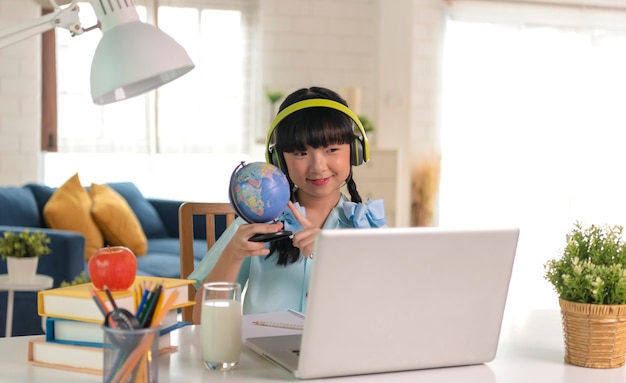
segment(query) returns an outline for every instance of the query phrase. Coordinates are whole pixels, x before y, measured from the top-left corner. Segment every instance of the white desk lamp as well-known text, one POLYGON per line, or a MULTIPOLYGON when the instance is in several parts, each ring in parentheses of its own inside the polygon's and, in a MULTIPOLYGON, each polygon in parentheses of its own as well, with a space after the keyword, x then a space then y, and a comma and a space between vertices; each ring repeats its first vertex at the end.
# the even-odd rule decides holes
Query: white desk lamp
MULTIPOLYGON (((96 49, 91 68, 91 94, 94 103, 100 105, 111 103, 136 96, 165 84, 185 74, 194 68, 194 64, 182 46, 158 28, 140 21, 133 2, 123 1, 111 1, 89 0, 96 14, 103 36, 96 49)), ((58 6, 55 0, 49 0, 53 8, 52 12, 37 19, 25 22, 15 26, 0 30, 0 48, 52 29, 56 27, 67 29, 75 36, 84 32, 78 16, 79 10, 75 0, 65 7, 58 6)))

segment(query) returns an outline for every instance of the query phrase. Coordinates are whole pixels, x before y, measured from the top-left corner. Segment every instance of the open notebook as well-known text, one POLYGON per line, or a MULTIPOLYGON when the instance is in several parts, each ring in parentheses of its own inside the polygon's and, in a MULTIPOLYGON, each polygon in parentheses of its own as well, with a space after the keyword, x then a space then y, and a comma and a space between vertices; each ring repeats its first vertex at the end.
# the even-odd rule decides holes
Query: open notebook
POLYGON ((495 358, 519 233, 518 229, 471 229, 458 230, 438 228, 380 228, 376 229, 346 229, 322 231, 317 238, 308 295, 307 311, 302 335, 293 335, 247 338, 246 346, 294 373, 296 377, 304 379, 488 363, 495 358))

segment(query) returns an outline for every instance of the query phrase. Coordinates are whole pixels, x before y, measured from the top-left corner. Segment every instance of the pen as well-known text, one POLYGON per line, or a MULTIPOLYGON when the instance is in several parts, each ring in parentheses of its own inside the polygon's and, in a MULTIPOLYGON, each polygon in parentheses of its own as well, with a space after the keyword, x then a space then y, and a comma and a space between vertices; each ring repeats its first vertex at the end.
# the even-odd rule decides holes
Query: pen
POLYGON ((253 321, 252 323, 256 325, 271 327, 290 329, 297 330, 303 330, 303 325, 284 323, 273 322, 259 321, 253 321))
POLYGON ((118 308, 114 299, 108 287, 105 284, 104 289, 105 293, 107 296, 111 305, 113 310, 117 310, 117 308, 118 308))
POLYGON ((289 312, 295 315, 300 318, 305 319, 305 315, 302 313, 298 311, 292 309, 288 309, 288 313, 289 312))

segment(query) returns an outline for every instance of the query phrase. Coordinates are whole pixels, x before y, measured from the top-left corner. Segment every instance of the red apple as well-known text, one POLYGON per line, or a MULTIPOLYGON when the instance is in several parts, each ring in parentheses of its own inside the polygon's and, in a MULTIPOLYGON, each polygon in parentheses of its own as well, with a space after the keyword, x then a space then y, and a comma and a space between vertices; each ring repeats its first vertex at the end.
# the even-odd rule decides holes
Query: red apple
POLYGON ((88 270, 89 276, 94 286, 102 291, 106 285, 112 291, 126 290, 132 286, 134 282, 137 269, 136 255, 128 248, 121 246, 111 246, 98 249, 88 261, 88 270))

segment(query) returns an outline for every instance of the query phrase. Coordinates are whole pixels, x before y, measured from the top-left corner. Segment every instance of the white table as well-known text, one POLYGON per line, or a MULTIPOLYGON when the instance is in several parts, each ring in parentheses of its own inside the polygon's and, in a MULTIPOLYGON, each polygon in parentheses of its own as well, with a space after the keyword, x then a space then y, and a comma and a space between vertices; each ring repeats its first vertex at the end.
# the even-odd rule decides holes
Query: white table
MULTIPOLYGON (((378 382, 385 383, 410 382, 525 383, 556 382, 579 383, 626 383, 626 368, 604 369, 583 368, 567 364, 563 361, 564 350, 561 327, 561 318, 558 310, 540 310, 517 313, 504 321, 498 352, 495 360, 483 365, 336 378, 318 380, 323 383, 348 382, 378 382)), ((257 382, 298 381, 285 370, 267 361, 253 352, 244 348, 239 365, 235 370, 225 373, 210 371, 203 367, 200 356, 199 337, 200 327, 190 326, 174 332, 173 343, 179 345, 179 351, 159 358, 159 382, 201 382, 226 381, 242 383, 257 382)), ((18 383, 27 382, 57 382, 76 383, 101 382, 103 378, 99 376, 32 366, 27 363, 27 341, 33 337, 0 338, 0 380, 18 383)), ((251 325, 247 319, 244 326, 244 337, 260 335, 261 330, 264 334, 286 333, 291 330, 277 329, 251 325)))
POLYGON ((0 291, 8 291, 7 304, 7 309, 5 333, 5 337, 11 337, 12 335, 13 307, 14 309, 14 294, 16 291, 23 292, 37 292, 41 290, 48 289, 53 286, 53 278, 49 276, 37 274, 32 281, 15 281, 9 280, 9 275, 4 274, 0 276, 0 291))

